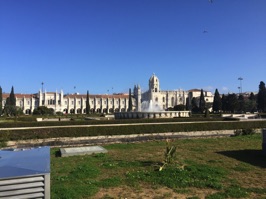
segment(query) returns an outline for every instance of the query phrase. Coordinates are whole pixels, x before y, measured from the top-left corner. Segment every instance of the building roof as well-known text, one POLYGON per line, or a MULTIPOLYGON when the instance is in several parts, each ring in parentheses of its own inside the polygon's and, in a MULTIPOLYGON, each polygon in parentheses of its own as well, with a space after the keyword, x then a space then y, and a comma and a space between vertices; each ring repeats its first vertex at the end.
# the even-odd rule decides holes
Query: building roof
POLYGON ((189 92, 201 92, 201 89, 191 89, 189 90, 187 91, 189 92))
MULTIPOLYGON (((92 98, 107 98, 128 98, 129 96, 129 94, 125 93, 127 94, 122 93, 118 93, 116 94, 90 94, 89 97, 92 98)), ((37 94, 27 94, 18 93, 14 94, 16 98, 37 98, 37 94)), ((87 96, 87 94, 80 94, 77 93, 73 94, 67 94, 63 96, 66 98, 86 98, 87 96)), ((3 99, 5 99, 9 97, 11 95, 8 93, 3 93, 2 96, 3 99)), ((48 94, 56 94, 56 92, 45 92, 48 94)))
MULTIPOLYGON (((112 95, 106 94, 91 94, 90 93, 89 98, 107 98, 105 99, 110 98, 127 98, 130 96, 127 94, 110 94, 112 95)), ((87 94, 68 94, 63 97, 67 98, 86 98, 87 96, 87 94)))
MULTIPOLYGON (((201 89, 191 89, 186 92, 201 92, 201 89)), ((212 91, 203 90, 203 92, 210 92, 212 91)))
MULTIPOLYGON (((36 98, 37 96, 37 94, 28 94, 16 93, 14 94, 16 98, 33 98, 31 97, 36 98)), ((5 99, 9 97, 11 95, 8 93, 3 93, 2 96, 3 99, 5 99)))

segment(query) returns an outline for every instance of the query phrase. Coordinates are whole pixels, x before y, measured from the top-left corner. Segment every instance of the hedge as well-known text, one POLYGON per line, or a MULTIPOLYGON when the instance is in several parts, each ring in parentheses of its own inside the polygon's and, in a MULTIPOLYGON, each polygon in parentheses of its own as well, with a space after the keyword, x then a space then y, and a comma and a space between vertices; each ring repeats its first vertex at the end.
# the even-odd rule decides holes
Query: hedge
POLYGON ((142 134, 147 133, 179 132, 202 131, 215 130, 228 130, 245 129, 266 128, 266 121, 250 121, 240 122, 242 121, 234 122, 203 122, 191 123, 187 123, 159 124, 145 124, 135 125, 113 126, 100 126, 82 127, 78 127, 42 128, 38 129, 16 130, 0 130, 0 142, 12 140, 40 139, 50 138, 67 137, 97 136, 118 135, 142 134))
POLYGON ((79 125, 84 125, 105 124, 117 124, 138 123, 143 123, 174 122, 182 122, 203 121, 222 121, 227 119, 225 118, 209 118, 211 119, 203 118, 156 118, 154 119, 130 119, 110 120, 92 120, 78 119, 76 120, 74 119, 70 121, 44 121, 40 122, 34 121, 24 121, 4 122, 0 122, 0 128, 4 128, 23 127, 30 127, 49 126, 58 126, 79 125))

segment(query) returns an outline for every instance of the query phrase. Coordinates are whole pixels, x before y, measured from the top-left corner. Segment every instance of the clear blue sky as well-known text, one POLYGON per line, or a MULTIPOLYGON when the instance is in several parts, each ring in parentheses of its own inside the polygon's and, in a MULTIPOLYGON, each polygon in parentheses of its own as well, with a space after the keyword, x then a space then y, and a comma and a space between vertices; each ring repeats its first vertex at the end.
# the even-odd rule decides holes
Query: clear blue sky
POLYGON ((148 87, 148 80, 154 72, 159 77, 161 89, 165 90, 202 88, 213 92, 216 88, 222 93, 233 92, 237 93, 240 85, 239 77, 243 77, 242 84, 243 91, 252 91, 257 92, 260 80, 266 82, 266 0, 213 0, 211 4, 210 0, 0 0, 0 85, 4 92, 10 92, 12 85, 16 93, 37 93, 42 87, 41 83, 44 82, 44 89, 51 92, 63 89, 64 93, 70 93, 77 92, 85 94, 87 90, 94 94, 100 94, 118 92, 126 92, 136 84, 140 85, 144 92, 148 87))

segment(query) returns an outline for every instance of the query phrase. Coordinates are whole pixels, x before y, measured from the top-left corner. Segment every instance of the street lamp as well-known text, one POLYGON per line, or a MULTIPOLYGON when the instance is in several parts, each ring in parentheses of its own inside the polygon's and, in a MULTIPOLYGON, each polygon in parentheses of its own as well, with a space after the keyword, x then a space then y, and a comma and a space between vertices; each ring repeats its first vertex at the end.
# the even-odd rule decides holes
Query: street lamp
POLYGON ((43 88, 44 82, 40 83, 42 84, 42 91, 43 93, 43 88))
POLYGON ((241 77, 238 78, 238 79, 240 82, 240 93, 242 93, 242 82, 243 78, 241 77))

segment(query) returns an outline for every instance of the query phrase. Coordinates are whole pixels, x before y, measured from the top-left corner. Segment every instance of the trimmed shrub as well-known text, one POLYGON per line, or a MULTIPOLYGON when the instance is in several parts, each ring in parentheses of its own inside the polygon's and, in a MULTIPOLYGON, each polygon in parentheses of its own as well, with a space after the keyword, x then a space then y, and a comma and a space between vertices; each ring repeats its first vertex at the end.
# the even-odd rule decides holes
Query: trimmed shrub
MULTIPOLYGON (((215 130, 224 130, 245 129, 249 129, 266 128, 266 121, 252 121, 250 122, 207 122, 185 123, 175 123, 149 124, 144 125, 142 123, 134 125, 130 125, 106 126, 107 125, 101 126, 83 126, 59 127, 53 128, 52 126, 49 128, 25 129, 17 130, 1 130, 0 136, 0 140, 13 140, 36 139, 52 138, 65 137, 71 137, 94 136, 117 135, 144 134, 153 133, 176 132, 206 131, 215 130)), ((244 133, 247 134, 248 130, 244 133)))

